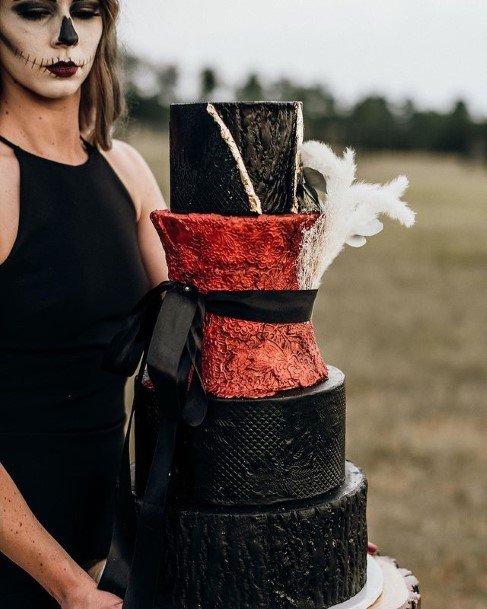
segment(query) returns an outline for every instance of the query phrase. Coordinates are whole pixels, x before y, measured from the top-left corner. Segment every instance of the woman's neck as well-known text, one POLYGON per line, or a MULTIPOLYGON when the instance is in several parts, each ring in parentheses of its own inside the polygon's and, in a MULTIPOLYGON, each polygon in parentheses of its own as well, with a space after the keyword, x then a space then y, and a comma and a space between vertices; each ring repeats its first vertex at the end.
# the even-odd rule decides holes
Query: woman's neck
POLYGON ((75 163, 81 160, 85 154, 80 144, 79 114, 80 90, 70 97, 59 99, 45 99, 16 85, 4 87, 0 98, 0 133, 21 147, 36 154, 75 163))

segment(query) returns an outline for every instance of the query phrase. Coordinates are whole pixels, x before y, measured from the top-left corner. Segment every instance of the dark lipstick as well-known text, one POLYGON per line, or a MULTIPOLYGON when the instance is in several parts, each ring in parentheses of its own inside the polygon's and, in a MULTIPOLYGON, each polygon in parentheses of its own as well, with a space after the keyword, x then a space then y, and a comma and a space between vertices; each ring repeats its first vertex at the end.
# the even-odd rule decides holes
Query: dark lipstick
POLYGON ((77 71, 79 67, 73 61, 67 62, 60 61, 48 66, 45 66, 49 71, 53 73, 57 76, 65 78, 73 76, 77 71))

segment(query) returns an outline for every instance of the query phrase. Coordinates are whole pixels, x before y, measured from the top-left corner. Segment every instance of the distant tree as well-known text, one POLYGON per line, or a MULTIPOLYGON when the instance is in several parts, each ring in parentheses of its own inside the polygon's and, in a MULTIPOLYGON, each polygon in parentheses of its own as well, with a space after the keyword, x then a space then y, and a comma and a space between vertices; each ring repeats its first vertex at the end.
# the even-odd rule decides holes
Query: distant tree
POLYGON ((137 95, 137 93, 132 91, 127 97, 128 97, 130 112, 130 116, 132 119, 141 123, 146 123, 152 125, 156 125, 164 127, 167 123, 168 117, 168 108, 161 105, 160 100, 158 95, 144 96, 137 95))
MULTIPOLYGON (((333 144, 376 149, 396 149, 456 152, 483 160, 487 159, 487 120, 473 120, 465 100, 457 100, 450 112, 444 113, 431 110, 419 110, 410 98, 399 104, 390 103, 384 96, 369 96, 359 100, 350 110, 344 109, 325 85, 318 83, 307 85, 298 84, 289 78, 283 78, 267 83, 254 71, 233 91, 233 97, 238 100, 253 101, 263 100, 290 101, 303 101, 303 107, 306 139, 320 139, 333 144)), ((177 65, 151 62, 126 53, 123 58, 126 86, 126 93, 130 115, 134 120, 164 127, 168 125, 170 104, 178 100, 179 70, 177 65)), ((211 98, 217 88, 224 86, 213 67, 207 66, 200 71, 198 100, 207 100, 211 98)))
POLYGON ((335 98, 323 84, 313 84, 309 86, 299 85, 287 78, 282 78, 270 84, 267 90, 270 99, 278 101, 303 101, 304 119, 307 139, 325 139, 329 141, 335 141, 339 138, 338 134, 340 130, 338 113, 335 98))
POLYGON ((411 149, 415 146, 412 140, 412 122, 417 110, 414 101, 411 99, 406 99, 405 101, 396 105, 394 111, 393 111, 396 128, 395 135, 395 140, 393 144, 394 148, 399 149, 411 149))
POLYGON ((136 73, 137 69, 141 62, 140 58, 136 56, 129 53, 122 53, 122 61, 123 71, 126 79, 131 85, 134 78, 134 74, 136 73))
POLYGON ((219 85, 219 79, 214 69, 210 67, 205 67, 207 68, 203 68, 200 74, 200 94, 199 96, 202 101, 208 101, 212 96, 214 92, 219 85))
POLYGON ((411 99, 406 99, 399 107, 399 118, 400 122, 409 123, 413 116, 416 111, 416 107, 414 101, 411 99))
POLYGON ((476 159, 483 162, 487 161, 487 121, 483 121, 474 125, 474 139, 472 147, 472 156, 476 159))
POLYGON ((177 100, 177 91, 179 72, 175 65, 153 63, 130 54, 124 54, 123 62, 126 84, 126 96, 131 117, 136 121, 162 125, 166 125, 169 117, 169 104, 177 100))
POLYGON ((410 148, 417 150, 441 150, 442 146, 441 141, 445 123, 445 116, 439 112, 430 110, 424 111, 416 110, 411 117, 409 123, 409 139, 411 143, 410 148))
POLYGON ((468 154, 471 143, 471 120, 467 105, 463 100, 458 100, 454 105, 453 109, 445 118, 443 129, 440 139, 439 148, 445 151, 456 151, 464 154, 468 154))
POLYGON ((237 100, 242 101, 257 101, 264 100, 266 97, 262 83, 261 85, 260 77, 255 73, 251 73, 247 78, 244 83, 241 87, 237 87, 235 92, 237 100))
POLYGON ((176 65, 163 65, 156 66, 156 76, 159 89, 159 99, 162 105, 167 106, 177 100, 177 90, 179 79, 179 71, 176 65))
POLYGON ((293 81, 288 78, 282 78, 270 84, 268 91, 269 96, 272 100, 279 101, 285 101, 302 100, 296 97, 297 85, 293 81))
POLYGON ((386 99, 380 96, 370 96, 360 101, 355 105, 350 114, 348 124, 348 139, 356 145, 371 149, 391 148, 394 147, 394 141, 397 134, 396 127, 395 118, 386 99))

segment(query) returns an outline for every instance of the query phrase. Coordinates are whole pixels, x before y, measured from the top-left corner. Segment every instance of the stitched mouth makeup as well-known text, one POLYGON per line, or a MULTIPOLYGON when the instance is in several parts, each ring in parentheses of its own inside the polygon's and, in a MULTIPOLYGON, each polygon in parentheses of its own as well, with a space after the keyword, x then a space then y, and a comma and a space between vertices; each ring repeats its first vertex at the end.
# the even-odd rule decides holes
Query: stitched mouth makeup
MULTIPOLYGON (((76 73, 80 67, 82 70, 82 68, 92 63, 94 56, 93 55, 86 59, 75 60, 70 57, 66 58, 56 57, 46 59, 44 58, 39 59, 36 57, 32 57, 14 46, 13 50, 15 55, 25 62, 25 65, 30 65, 31 69, 38 68, 36 69, 47 71, 60 76, 70 76, 76 73)), ((5 37, 0 34, 0 38, 5 39, 5 37)))

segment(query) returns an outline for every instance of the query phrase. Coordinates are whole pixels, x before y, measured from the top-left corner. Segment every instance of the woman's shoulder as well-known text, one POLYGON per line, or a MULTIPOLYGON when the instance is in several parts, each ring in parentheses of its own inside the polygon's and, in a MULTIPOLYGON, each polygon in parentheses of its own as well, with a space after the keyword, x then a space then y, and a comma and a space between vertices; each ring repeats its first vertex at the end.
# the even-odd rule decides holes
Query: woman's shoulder
POLYGON ((18 189, 20 177, 20 169, 14 150, 2 142, 0 140, 0 197, 2 197, 2 209, 4 209, 5 198, 12 201, 14 192, 18 189))
POLYGON ((20 182, 20 169, 14 151, 8 146, 0 142, 0 252, 0 265, 7 259, 14 244, 17 236, 19 217, 19 199, 18 195, 20 182))
POLYGON ((108 150, 98 149, 110 164, 124 184, 132 198, 137 214, 137 219, 139 219, 143 210, 147 205, 151 206, 155 204, 165 205, 163 198, 154 175, 148 164, 138 150, 128 143, 117 139, 112 139, 112 147, 108 150))
POLYGON ((0 140, 0 170, 2 170, 7 174, 16 163, 16 156, 14 150, 7 144, 0 140))
POLYGON ((138 150, 127 142, 119 139, 112 139, 112 147, 107 150, 99 149, 101 153, 112 160, 116 161, 119 165, 128 169, 133 168, 134 174, 142 169, 150 171, 148 164, 138 150))

